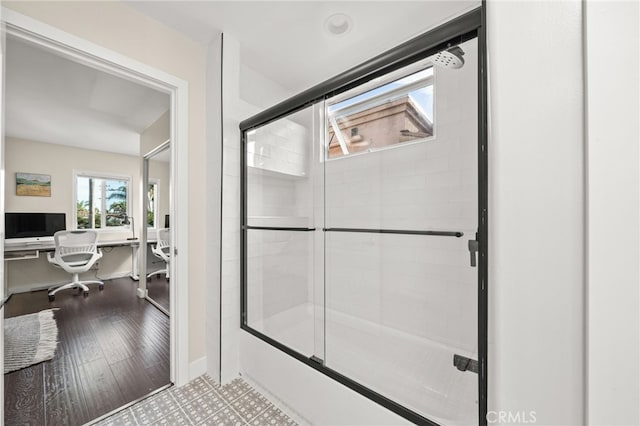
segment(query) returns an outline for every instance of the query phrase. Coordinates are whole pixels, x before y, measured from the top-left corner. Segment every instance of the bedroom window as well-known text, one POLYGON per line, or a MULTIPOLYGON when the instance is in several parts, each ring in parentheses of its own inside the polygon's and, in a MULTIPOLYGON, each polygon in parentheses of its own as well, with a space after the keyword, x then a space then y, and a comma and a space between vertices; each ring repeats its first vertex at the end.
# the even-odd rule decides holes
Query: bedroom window
POLYGON ((75 222, 76 229, 112 229, 125 228, 123 222, 127 216, 131 216, 129 204, 130 190, 130 178, 82 173, 75 173, 75 222))

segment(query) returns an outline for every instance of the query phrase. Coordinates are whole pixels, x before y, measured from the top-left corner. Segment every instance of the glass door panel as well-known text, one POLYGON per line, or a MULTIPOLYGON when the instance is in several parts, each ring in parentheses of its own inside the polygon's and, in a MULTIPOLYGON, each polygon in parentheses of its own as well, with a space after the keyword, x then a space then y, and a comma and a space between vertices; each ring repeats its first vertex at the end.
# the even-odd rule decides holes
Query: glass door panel
POLYGON ((477 308, 476 270, 470 267, 466 239, 457 237, 338 232, 328 232, 326 236, 326 352, 325 365, 369 388, 438 423, 477 424, 477 374, 461 372, 452 365, 455 354, 477 360, 477 336, 476 332, 477 308))
POLYGON ((323 170, 320 156, 324 151, 320 117, 323 113, 323 105, 317 104, 245 133, 244 155, 245 159, 245 207, 243 228, 245 252, 246 315, 244 319, 248 327, 307 357, 315 356, 322 357, 324 353, 324 303, 322 243, 323 207, 323 170))
POLYGON ((249 230, 247 234, 247 325, 296 351, 308 356, 314 355, 314 309, 313 272, 314 236, 313 232, 249 230))
POLYGON ((477 83, 477 62, 476 39, 458 46, 463 53, 464 65, 460 68, 439 66, 435 58, 429 58, 365 87, 327 100, 327 119, 325 175, 325 366, 427 418, 441 424, 478 424, 478 375, 471 371, 462 371, 454 366, 454 359, 469 360, 468 368, 478 357, 477 269, 471 266, 469 244, 478 230, 477 83))
POLYGON ((379 87, 374 86, 364 93, 352 92, 327 101, 329 129, 327 134, 328 146, 325 165, 326 193, 326 227, 378 229, 421 230, 444 230, 459 229, 476 230, 477 202, 477 63, 476 41, 472 40, 461 45, 466 63, 461 69, 448 69, 433 65, 433 59, 429 58, 396 73, 388 78, 392 83, 381 82, 382 88, 399 84, 408 78, 400 76, 407 73, 412 77, 429 70, 431 78, 419 80, 408 95, 400 98, 393 92, 383 92, 388 98, 380 98, 379 87), (340 124, 349 155, 335 155, 335 138, 331 122, 331 116, 340 124), (365 120, 362 116, 366 111, 352 112, 354 99, 368 107, 370 112, 365 120), (431 96, 420 94, 419 88, 428 89, 431 96), (362 144, 368 144, 369 149, 363 150, 362 144), (356 133, 350 140, 346 134, 356 133), (421 123, 428 123, 419 128, 415 127, 421 123), (376 102, 367 101, 368 96, 376 102))
POLYGON ((309 107, 284 118, 272 122, 246 133, 246 147, 247 225, 263 227, 314 227, 314 206, 313 191, 314 177, 312 159, 314 148, 314 107, 309 107))

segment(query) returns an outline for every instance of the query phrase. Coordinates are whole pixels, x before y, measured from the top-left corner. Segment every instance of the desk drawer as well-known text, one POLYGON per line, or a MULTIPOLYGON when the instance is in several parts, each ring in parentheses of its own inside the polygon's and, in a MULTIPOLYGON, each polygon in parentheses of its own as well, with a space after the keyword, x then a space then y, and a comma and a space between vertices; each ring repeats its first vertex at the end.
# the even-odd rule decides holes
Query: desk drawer
POLYGON ((8 261, 11 260, 16 260, 37 259, 39 256, 39 250, 23 250, 19 251, 15 251, 7 252, 5 250, 4 256, 4 260, 8 261))

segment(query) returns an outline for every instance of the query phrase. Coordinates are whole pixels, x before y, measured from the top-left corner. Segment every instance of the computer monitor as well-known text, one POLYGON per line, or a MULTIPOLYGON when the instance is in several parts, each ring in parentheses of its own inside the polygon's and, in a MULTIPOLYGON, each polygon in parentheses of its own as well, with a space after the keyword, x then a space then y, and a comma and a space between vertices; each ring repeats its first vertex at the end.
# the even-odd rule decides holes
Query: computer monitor
POLYGON ((29 241, 40 241, 51 240, 55 232, 66 229, 66 217, 65 213, 23 213, 7 212, 5 215, 5 237, 8 241, 17 239, 29 241))
POLYGON ((170 217, 169 215, 165 215, 165 221, 164 226, 165 228, 169 228, 170 226, 170 221, 169 217, 170 217))

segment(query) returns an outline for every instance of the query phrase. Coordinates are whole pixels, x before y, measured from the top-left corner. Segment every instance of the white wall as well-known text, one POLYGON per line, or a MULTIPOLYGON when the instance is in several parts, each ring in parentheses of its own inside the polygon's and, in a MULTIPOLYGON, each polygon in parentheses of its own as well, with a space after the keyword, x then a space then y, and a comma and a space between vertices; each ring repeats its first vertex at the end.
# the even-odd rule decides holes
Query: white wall
POLYGON ((490 99, 489 178, 489 396, 489 411, 535 411, 538 425, 583 425, 584 351, 584 173, 582 47, 582 6, 579 1, 557 2, 515 2, 489 1, 487 7, 490 99))
MULTIPOLYGON (((66 214, 66 229, 74 229, 73 215, 76 204, 74 198, 74 170, 126 176, 131 178, 129 198, 133 215, 137 218, 141 211, 138 201, 140 174, 139 162, 137 157, 11 138, 6 138, 5 147, 6 169, 5 192, 5 211, 10 212, 57 212, 66 214), (51 197, 16 196, 15 179, 16 172, 47 174, 51 176, 51 197)), ((46 260, 46 254, 41 254, 39 259, 14 261, 7 264, 8 291, 19 292, 68 282, 69 275, 63 271, 53 268, 46 260)), ((113 249, 101 259, 98 276, 105 279, 129 275, 131 271, 131 248, 122 247, 113 249)), ((105 231, 100 233, 100 240, 111 240, 124 239, 131 236, 131 230, 124 231, 105 231)), ((93 276, 96 272, 90 271, 87 276, 93 276)))
POLYGON ((638 82, 640 71, 638 55, 640 51, 639 41, 640 13, 638 2, 610 2, 588 1, 586 5, 585 25, 587 118, 588 252, 587 356, 588 364, 587 423, 591 425, 640 425, 640 337, 640 305, 638 285, 640 281, 639 195, 640 88, 638 82))
POLYGON ((168 110, 163 114, 153 123, 142 132, 140 136, 140 155, 143 156, 147 154, 158 146, 170 139, 170 111, 168 110))

